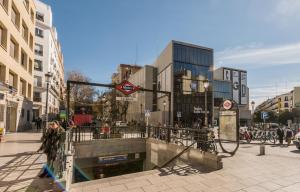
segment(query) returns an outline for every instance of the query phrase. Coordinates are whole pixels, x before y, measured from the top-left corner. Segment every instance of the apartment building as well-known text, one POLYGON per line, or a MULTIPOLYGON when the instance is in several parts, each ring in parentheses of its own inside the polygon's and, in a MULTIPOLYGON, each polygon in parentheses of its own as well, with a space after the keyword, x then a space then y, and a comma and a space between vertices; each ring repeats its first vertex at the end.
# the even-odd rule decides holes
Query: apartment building
POLYGON ((46 102, 47 82, 49 82, 48 107, 48 112, 50 115, 50 119, 58 114, 63 99, 64 89, 64 63, 63 56, 60 43, 58 39, 57 31, 53 24, 52 10, 50 6, 40 1, 35 0, 36 8, 35 43, 34 75, 33 110, 34 118, 43 116, 46 112, 46 102), (47 79, 46 74, 51 74, 49 80, 47 79))
POLYGON ((124 64, 120 64, 117 69, 117 73, 113 73, 112 77, 111 77, 113 85, 114 84, 118 84, 125 80, 129 80, 127 79, 142 68, 143 67, 136 65, 124 64))
POLYGON ((27 128, 32 119, 32 109, 33 87, 33 68, 34 54, 33 50, 34 46, 35 6, 33 0, 0 0, 0 44, 1 42, 0 51, 0 127, 5 128, 6 131, 14 132, 23 130, 27 128))
POLYGON ((290 92, 275 96, 275 97, 268 99, 256 107, 255 111, 264 111, 277 113, 285 111, 289 111, 292 112, 294 108, 300 107, 299 102, 300 104, 299 94, 300 96, 300 87, 295 87, 295 89, 291 91, 290 92))

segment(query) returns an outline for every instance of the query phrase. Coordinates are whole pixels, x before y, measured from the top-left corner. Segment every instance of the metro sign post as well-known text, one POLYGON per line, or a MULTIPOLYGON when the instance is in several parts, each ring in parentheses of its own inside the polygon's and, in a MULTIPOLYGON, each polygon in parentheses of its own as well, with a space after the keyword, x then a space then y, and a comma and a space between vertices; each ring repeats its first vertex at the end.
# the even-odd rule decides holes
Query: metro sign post
POLYGON ((126 95, 129 95, 141 89, 140 88, 140 87, 134 85, 128 81, 124 80, 126 81, 124 81, 120 84, 116 85, 116 87, 115 88, 121 92, 126 95))

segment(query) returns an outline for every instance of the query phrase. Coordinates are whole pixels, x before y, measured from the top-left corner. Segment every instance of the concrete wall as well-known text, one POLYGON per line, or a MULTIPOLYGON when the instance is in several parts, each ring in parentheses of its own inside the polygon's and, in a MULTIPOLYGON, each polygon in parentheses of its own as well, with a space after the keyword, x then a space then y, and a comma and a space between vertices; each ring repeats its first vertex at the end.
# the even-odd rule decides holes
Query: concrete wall
MULTIPOLYGON (((174 144, 167 144, 164 142, 159 140, 153 139, 147 139, 146 144, 146 156, 145 169, 148 170, 152 169, 156 166, 161 166, 163 165, 182 151, 186 147, 176 145, 174 144)), ((208 168, 210 168, 216 170, 221 169, 223 165, 222 166, 221 158, 214 154, 199 151, 199 150, 194 149, 190 149, 179 157, 177 161, 174 161, 174 163, 187 162, 194 165, 202 165, 208 168)))
POLYGON ((146 150, 146 143, 145 139, 141 139, 136 138, 132 139, 108 139, 89 141, 74 144, 75 150, 75 158, 87 158, 103 156, 118 155, 122 154, 135 153, 145 152, 146 150))

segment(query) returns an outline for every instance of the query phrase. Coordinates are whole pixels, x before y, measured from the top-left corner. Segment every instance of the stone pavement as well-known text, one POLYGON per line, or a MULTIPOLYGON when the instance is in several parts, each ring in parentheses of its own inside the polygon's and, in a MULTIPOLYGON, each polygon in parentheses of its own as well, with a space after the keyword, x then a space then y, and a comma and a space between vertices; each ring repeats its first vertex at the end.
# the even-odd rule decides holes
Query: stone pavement
POLYGON ((271 191, 282 192, 300 192, 300 151, 296 150, 295 146, 286 147, 270 146, 266 146, 266 156, 258 156, 259 149, 259 145, 242 144, 235 156, 231 157, 224 156, 223 160, 224 166, 222 170, 210 172, 187 165, 179 167, 175 167, 172 169, 156 170, 126 175, 81 183, 73 184, 71 191, 74 192, 162 192, 250 192, 267 192, 271 191))
POLYGON ((50 179, 41 179, 37 177, 41 170, 45 161, 45 155, 36 153, 37 149, 40 147, 40 143, 41 133, 31 133, 13 133, 5 135, 4 141, 0 143, 0 192, 24 191, 29 192, 33 192, 50 191, 53 185, 50 179))

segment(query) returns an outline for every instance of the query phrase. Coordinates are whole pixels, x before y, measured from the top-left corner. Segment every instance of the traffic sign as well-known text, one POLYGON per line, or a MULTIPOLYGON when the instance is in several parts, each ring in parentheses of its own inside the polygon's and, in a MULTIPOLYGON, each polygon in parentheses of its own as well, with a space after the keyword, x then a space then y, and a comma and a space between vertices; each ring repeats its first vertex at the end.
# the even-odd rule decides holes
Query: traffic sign
POLYGON ((177 112, 177 117, 180 118, 182 117, 182 115, 180 111, 177 112))
POLYGON ((223 108, 226 110, 230 110, 232 107, 233 106, 231 101, 229 100, 225 100, 223 103, 223 108))
POLYGON ((145 110, 145 117, 150 117, 151 115, 151 114, 150 110, 145 110))
POLYGON ((128 81, 124 80, 126 81, 124 81, 120 84, 118 86, 117 84, 115 88, 123 93, 123 94, 128 95, 129 95, 139 90, 141 88, 139 87, 134 85, 128 81))
POLYGON ((264 121, 265 120, 269 118, 269 116, 268 112, 263 112, 265 111, 261 112, 261 117, 264 121))

